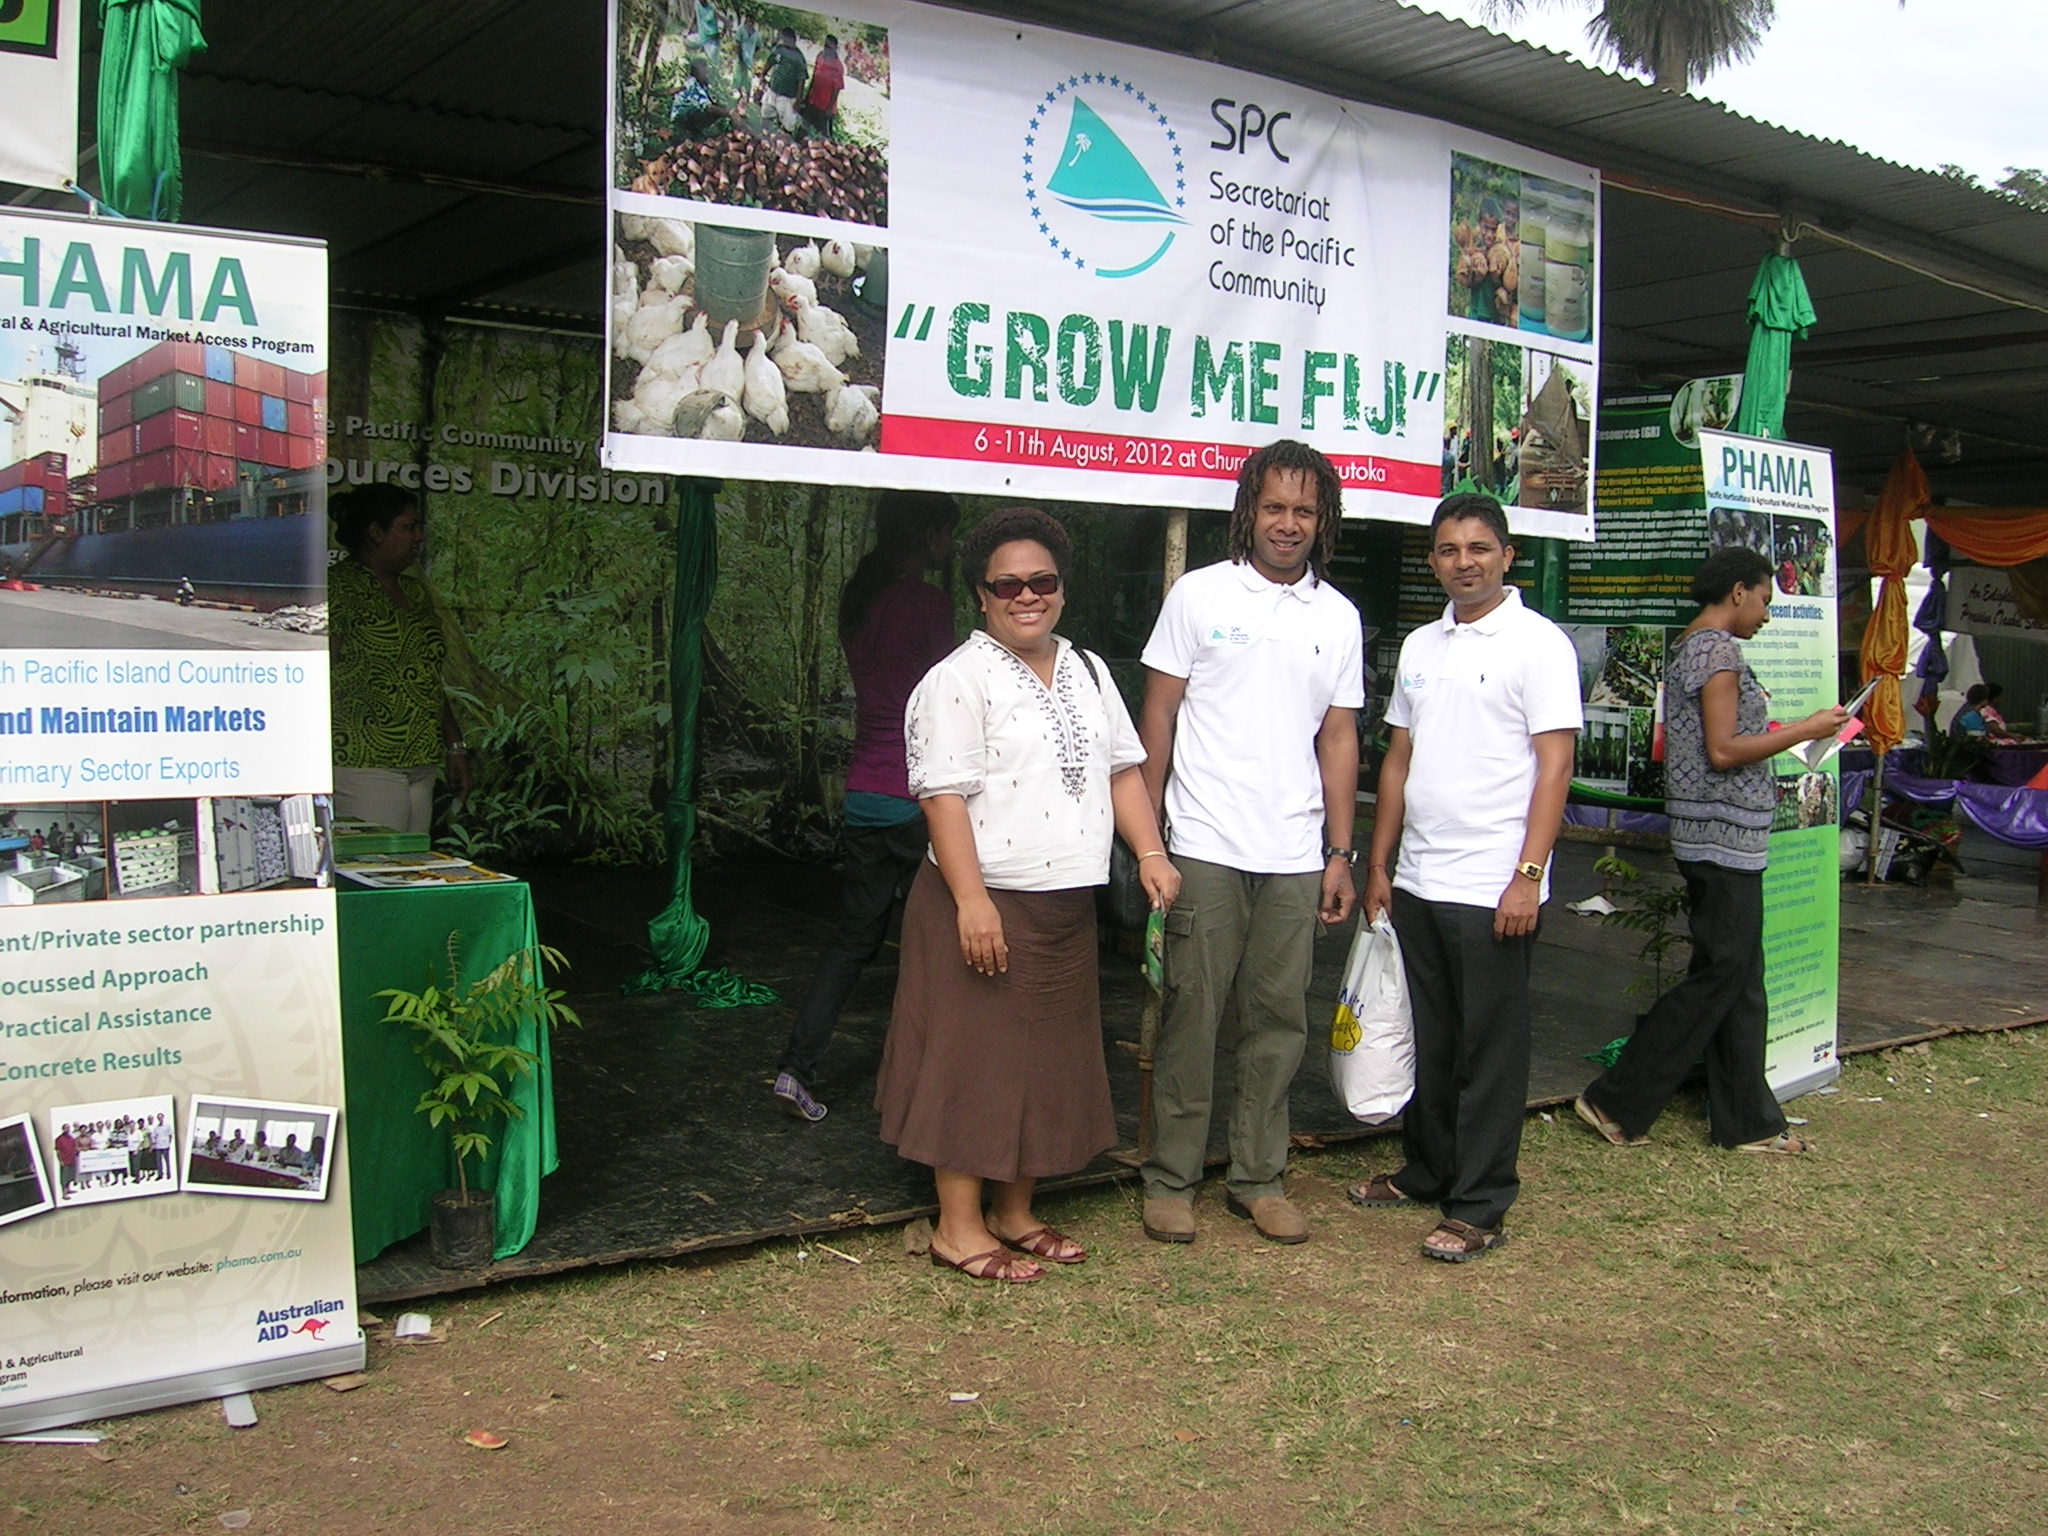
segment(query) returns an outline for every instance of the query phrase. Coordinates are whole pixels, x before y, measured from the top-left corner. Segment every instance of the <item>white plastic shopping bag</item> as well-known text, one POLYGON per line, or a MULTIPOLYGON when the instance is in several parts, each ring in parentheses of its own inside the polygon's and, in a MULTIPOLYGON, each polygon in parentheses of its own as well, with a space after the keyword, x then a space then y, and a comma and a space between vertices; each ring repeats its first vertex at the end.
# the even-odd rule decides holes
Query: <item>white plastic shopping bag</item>
POLYGON ((1330 1072, 1333 1088, 1354 1118, 1369 1124, 1383 1122, 1403 1110, 1415 1087, 1413 1029, 1398 938, 1391 923, 1383 914, 1376 923, 1361 923, 1349 955, 1330 1035, 1330 1072))

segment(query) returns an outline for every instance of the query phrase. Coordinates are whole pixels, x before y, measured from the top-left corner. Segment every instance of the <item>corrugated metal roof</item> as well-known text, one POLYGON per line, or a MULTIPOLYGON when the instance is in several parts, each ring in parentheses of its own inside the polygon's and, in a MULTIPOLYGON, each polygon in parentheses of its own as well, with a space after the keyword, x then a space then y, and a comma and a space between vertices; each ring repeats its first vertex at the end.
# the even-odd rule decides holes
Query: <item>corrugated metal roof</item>
MULTIPOLYGON (((1754 268, 1787 220, 1805 231, 1797 244, 1821 324, 1796 350, 1790 434, 1832 446, 1847 478, 1875 483, 1912 418, 1963 431, 1963 462, 1928 466, 1937 489, 1965 501, 2048 502, 2048 220, 2011 200, 1771 125, 1390 0, 1130 0, 1114 10, 1094 0, 994 1, 971 9, 1228 63, 1356 100, 1431 115, 1598 167, 1608 175, 1601 320, 1610 382, 1654 381, 1739 366, 1746 345, 1745 298, 1754 268)), ((187 219, 326 237, 340 298, 592 325, 601 295, 605 6, 597 0, 355 0, 343 7, 208 0, 209 49, 186 75, 187 219)))

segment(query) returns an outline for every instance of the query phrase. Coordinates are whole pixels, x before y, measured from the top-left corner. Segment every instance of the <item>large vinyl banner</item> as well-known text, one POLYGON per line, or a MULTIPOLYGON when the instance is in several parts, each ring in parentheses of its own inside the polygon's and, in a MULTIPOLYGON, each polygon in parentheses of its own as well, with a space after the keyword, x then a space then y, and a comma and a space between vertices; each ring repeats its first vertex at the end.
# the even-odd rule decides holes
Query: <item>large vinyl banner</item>
MULTIPOLYGON (((1567 627, 1579 652, 1587 702, 1574 783, 1580 797, 1656 810, 1666 795, 1655 722, 1669 648, 1696 610, 1688 595, 1692 573, 1709 552, 1730 545, 1750 546, 1771 561, 1775 586, 1769 624, 1743 646, 1746 659, 1770 696, 1773 720, 1792 721, 1835 703, 1837 610, 1831 459, 1823 449, 1730 435, 1714 426, 1733 417, 1740 378, 1694 380, 1675 392, 1608 398, 1601 403, 1601 543, 1572 551, 1567 627)), ((1778 797, 1764 886, 1766 975, 1771 1017, 1766 1066, 1772 1088, 1787 1098, 1837 1076, 1839 760, 1812 771, 1795 751, 1773 757, 1778 797)))
POLYGON ((1596 371, 1598 182, 1594 171, 1435 121, 1365 107, 1215 65, 913 4, 860 5, 825 14, 774 7, 684 8, 621 0, 615 27, 608 467, 1226 508, 1248 451, 1285 435, 1312 441, 1340 466, 1350 514, 1419 522, 1450 484, 1504 492, 1522 533, 1591 539, 1589 388, 1596 371))
MULTIPOLYGON (((1699 436, 1710 542, 1748 544, 1772 561, 1775 584, 1769 625, 1744 644, 1745 657, 1771 698, 1773 720, 1793 721, 1838 703, 1836 554, 1832 463, 1828 450, 1701 429, 1699 436)), ((1774 1089, 1785 1095, 1831 1080, 1839 1071, 1836 1055, 1839 982, 1839 758, 1811 772, 1796 749, 1770 759, 1777 776, 1777 803, 1764 886, 1766 978, 1771 1013, 1765 1070, 1774 1089)))
POLYGON ((10 404, 0 445, 0 1340, 0 1434, 352 1369, 361 1360, 347 1192, 327 791, 331 788, 323 601, 326 271, 320 247, 169 227, 8 213, 0 217, 0 385, 10 404))
POLYGON ((80 13, 85 7, 76 0, 0 0, 0 102, 7 104, 0 116, 0 181, 63 190, 76 177, 80 13))

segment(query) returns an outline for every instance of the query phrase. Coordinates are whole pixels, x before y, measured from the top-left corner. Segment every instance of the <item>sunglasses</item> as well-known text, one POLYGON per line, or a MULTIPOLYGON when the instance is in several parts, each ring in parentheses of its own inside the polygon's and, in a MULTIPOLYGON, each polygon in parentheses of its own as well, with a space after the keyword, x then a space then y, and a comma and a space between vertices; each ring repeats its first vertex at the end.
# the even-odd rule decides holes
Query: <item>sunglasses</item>
POLYGON ((1013 576, 1003 576, 990 581, 985 580, 980 584, 998 600, 1009 601, 1017 599, 1027 589, 1040 597, 1049 597, 1060 590, 1063 581, 1059 575, 1048 573, 1026 579, 1013 576))

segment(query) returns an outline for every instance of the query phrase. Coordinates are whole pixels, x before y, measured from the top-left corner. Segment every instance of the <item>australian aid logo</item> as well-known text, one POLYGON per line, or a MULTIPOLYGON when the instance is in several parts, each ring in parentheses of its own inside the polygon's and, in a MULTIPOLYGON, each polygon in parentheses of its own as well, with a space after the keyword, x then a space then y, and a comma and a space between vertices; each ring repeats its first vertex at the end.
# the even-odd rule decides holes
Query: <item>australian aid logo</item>
POLYGON ((258 1342, 276 1342, 302 1337, 317 1344, 332 1323, 332 1315, 345 1311, 345 1303, 338 1299, 326 1299, 275 1309, 257 1309, 256 1320, 258 1342))
POLYGON ((1020 168, 1026 208, 1037 233, 1062 262, 1106 280, 1134 277, 1161 261, 1186 225, 1186 168, 1180 137, 1161 108, 1134 82, 1120 75, 1096 72, 1071 75, 1052 84, 1034 106, 1024 135, 1020 168))

